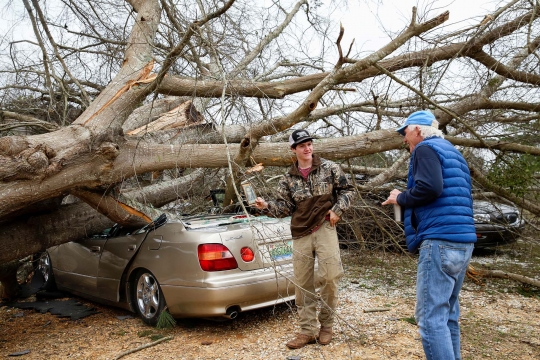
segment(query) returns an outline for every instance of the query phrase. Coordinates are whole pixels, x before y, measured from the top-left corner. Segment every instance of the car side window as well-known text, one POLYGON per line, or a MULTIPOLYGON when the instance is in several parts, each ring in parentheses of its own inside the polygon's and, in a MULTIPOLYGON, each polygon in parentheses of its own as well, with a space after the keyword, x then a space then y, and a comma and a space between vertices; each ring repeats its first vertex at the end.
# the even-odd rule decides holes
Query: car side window
POLYGON ((90 238, 95 239, 105 238, 109 237, 111 232, 114 230, 114 227, 110 228, 107 228, 100 232, 96 234, 90 236, 90 238))
POLYGON ((127 228, 121 227, 120 227, 117 232, 114 236, 117 237, 125 236, 130 234, 131 233, 127 228))

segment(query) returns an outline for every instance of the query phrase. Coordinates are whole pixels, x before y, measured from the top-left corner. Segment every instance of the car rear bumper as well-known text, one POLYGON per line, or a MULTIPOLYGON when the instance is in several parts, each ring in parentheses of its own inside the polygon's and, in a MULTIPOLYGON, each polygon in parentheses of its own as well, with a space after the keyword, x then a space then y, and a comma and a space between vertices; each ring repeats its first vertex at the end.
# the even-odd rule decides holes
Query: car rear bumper
POLYGON ((294 284, 288 278, 292 279, 292 271, 279 275, 270 270, 255 276, 248 271, 245 275, 245 281, 242 285, 235 281, 235 285, 210 280, 205 283, 206 287, 177 286, 173 285, 161 285, 161 289, 165 298, 169 312, 176 317, 206 317, 227 316, 232 309, 237 312, 250 310, 270 306, 294 299, 294 284))

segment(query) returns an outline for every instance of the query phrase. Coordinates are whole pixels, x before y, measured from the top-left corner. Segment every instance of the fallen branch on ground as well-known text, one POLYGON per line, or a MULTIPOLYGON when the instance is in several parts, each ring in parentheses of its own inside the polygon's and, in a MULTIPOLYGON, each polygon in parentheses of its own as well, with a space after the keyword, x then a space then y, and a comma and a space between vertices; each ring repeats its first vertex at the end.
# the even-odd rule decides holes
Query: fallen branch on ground
POLYGON ((381 312, 388 311, 391 309, 389 308, 372 308, 370 309, 364 309, 363 311, 364 313, 377 312, 381 312))
POLYGON ((117 360, 127 355, 153 346, 164 341, 169 340, 173 338, 173 336, 168 336, 163 338, 162 338, 151 343, 146 344, 130 350, 124 352, 115 357, 115 360, 117 360))
POLYGON ((467 276, 473 280, 476 284, 481 284, 479 277, 488 277, 497 278, 510 279, 526 284, 534 286, 540 288, 540 281, 535 279, 530 278, 522 275, 511 273, 506 272, 501 270, 478 270, 473 267, 470 264, 467 269, 467 276))

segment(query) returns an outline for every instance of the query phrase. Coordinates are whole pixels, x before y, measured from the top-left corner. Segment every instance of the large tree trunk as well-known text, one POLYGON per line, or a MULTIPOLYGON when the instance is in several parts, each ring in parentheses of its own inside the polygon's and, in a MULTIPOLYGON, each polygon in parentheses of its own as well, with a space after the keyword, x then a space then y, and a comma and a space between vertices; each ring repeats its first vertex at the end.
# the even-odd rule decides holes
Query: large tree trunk
MULTIPOLYGON (((40 179, 40 188, 36 188, 39 179, 12 181, 8 184, 0 182, 0 196, 4 200, 0 205, 0 216, 4 216, 42 200, 62 195, 72 188, 104 188, 138 174, 172 168, 187 168, 194 167, 219 168, 228 166, 227 152, 234 153, 240 148, 238 144, 221 145, 217 144, 152 145, 133 140, 122 144, 104 143, 92 154, 87 152, 88 142, 71 145, 72 156, 63 158, 62 163, 66 165, 59 171, 52 175, 40 179), (18 189, 12 192, 13 187, 18 189)), ((390 130, 379 131, 345 138, 328 139, 320 140, 318 154, 329 159, 345 159, 398 148, 403 144, 400 135, 390 130)), ((293 159, 287 143, 263 143, 252 154, 254 161, 269 166, 280 166, 290 164, 293 159)), ((57 142, 68 142, 69 138, 57 137, 57 142)))
MULTIPOLYGON (((112 220, 96 211, 91 205, 79 201, 74 203, 63 205, 58 202, 51 204, 45 204, 41 206, 41 212, 28 213, 16 220, 0 224, 0 264, 13 260, 19 259, 43 251, 49 247, 81 239, 100 232, 104 229, 115 224, 112 220)), ((146 210, 146 206, 159 207, 184 196, 191 191, 191 185, 203 175, 203 170, 196 170, 190 174, 180 178, 166 182, 148 186, 142 189, 132 189, 123 193, 121 198, 131 199, 128 204, 144 210, 154 218, 164 211, 146 210)))
MULTIPOLYGON (((44 61, 46 90, 40 94, 51 102, 43 119, 0 109, 0 131, 10 131, 15 122, 26 122, 47 132, 30 136, 5 136, 0 139, 0 263, 20 258, 48 247, 87 236, 117 221, 140 227, 151 217, 142 206, 124 204, 116 211, 120 202, 115 191, 119 183, 144 173, 180 168, 232 168, 231 177, 240 182, 245 176, 245 166, 253 161, 268 166, 285 166, 294 161, 287 142, 270 142, 267 137, 278 134, 286 139, 285 132, 293 126, 321 122, 335 127, 341 136, 316 141, 316 152, 327 159, 344 160, 403 148, 402 137, 390 129, 417 108, 431 107, 445 128, 455 127, 449 140, 462 146, 485 148, 499 156, 501 151, 540 155, 536 140, 526 144, 510 141, 528 131, 508 131, 505 141, 484 139, 478 131, 490 124, 483 118, 489 109, 502 111, 493 115, 508 122, 508 112, 523 122, 525 118, 537 121, 538 103, 522 98, 492 100, 505 97, 501 86, 507 78, 531 91, 540 84, 536 63, 525 62, 540 44, 536 20, 540 15, 539 7, 531 2, 520 2, 520 8, 527 9, 513 18, 505 15, 496 27, 479 26, 472 32, 464 32, 455 43, 440 38, 418 51, 407 51, 392 58, 387 57, 405 44, 416 46, 409 38, 420 35, 430 40, 427 32, 447 20, 447 13, 420 24, 416 24, 416 8, 409 27, 380 49, 359 60, 343 55, 339 35, 337 43, 339 58, 333 71, 317 70, 306 75, 305 64, 296 65, 295 72, 267 72, 273 64, 265 64, 255 71, 254 59, 265 59, 264 47, 274 40, 307 2, 299 0, 275 27, 254 46, 241 41, 245 56, 222 50, 222 38, 211 33, 211 22, 232 8, 234 0, 221 4, 197 2, 199 18, 181 22, 170 2, 154 0, 128 0, 136 17, 126 46, 122 64, 107 85, 79 81, 66 66, 54 40, 48 35, 50 44, 54 49, 54 60, 44 61), (479 91, 439 96, 439 81, 445 77, 445 70, 437 71, 435 65, 439 62, 445 66, 457 58, 474 59, 479 91), (76 120, 54 124, 44 121, 53 112, 52 105, 58 96, 65 98, 64 111, 75 103, 85 104, 90 95, 95 98, 76 120), (347 132, 328 119, 346 114, 354 118, 356 114, 377 114, 377 130, 384 120, 389 130, 370 131, 374 127, 349 128, 349 118, 339 124, 347 124, 347 132), (499 61, 489 54, 487 48, 501 46, 505 38, 524 28, 528 35, 521 51, 505 48, 499 61), (342 94, 360 88, 360 82, 377 76, 370 89, 374 100, 350 105, 342 94), (385 95, 411 91, 414 97, 393 101, 373 93, 384 80, 393 86, 402 84, 385 95), (273 100, 304 91, 309 93, 293 100, 298 106, 291 111, 290 102, 275 109, 273 100), (162 19, 162 6, 167 19, 161 30, 173 29, 177 32, 160 37, 160 45, 153 42, 162 19), (75 194, 88 203, 61 206, 57 203, 68 194, 75 194), (187 100, 202 103, 201 113, 214 115, 207 123, 187 100), (212 97, 221 99, 220 110, 203 108, 212 97), (54 74, 57 61, 70 81, 64 81, 54 74), (424 90, 425 78, 438 76, 431 90, 424 90), (409 79, 404 85, 393 72, 399 71, 409 79), (190 97, 160 99, 161 94, 190 97), (183 66, 197 69, 194 73, 182 72, 183 66), (315 107, 326 101, 332 102, 322 110, 315 107), (239 106, 248 97, 257 98, 257 103, 248 101, 239 106), (58 92, 51 83, 53 79, 62 90, 58 92), (100 93, 87 93, 86 86, 100 93), (156 60, 158 74, 152 74, 156 60), (248 121, 236 121, 243 114, 248 121), (465 116, 474 118, 473 127, 465 116), (186 128, 177 128, 181 122, 186 128)), ((177 198, 181 192, 202 176, 203 170, 196 170, 188 177, 129 193, 131 199, 160 206, 177 198)), ((40 16, 41 26, 34 26, 42 58, 47 58, 47 49, 39 35, 48 24, 46 17, 40 16)), ((395 173, 402 172, 397 162, 367 186, 378 186, 395 173)), ((506 189, 484 182, 484 187, 511 198, 506 189)), ((39 2, 33 1, 34 10, 26 3, 30 17, 39 12, 39 2)), ((274 69, 293 66, 284 56, 274 69)), ((522 201, 523 205, 536 214, 540 213, 532 202, 522 201)), ((482 183, 486 178, 473 167, 473 175, 482 183)), ((492 14, 495 19, 508 9, 509 5, 492 14)), ((230 186, 226 201, 235 198, 230 186)), ((35 77, 41 80, 41 68, 35 77)), ((318 59, 306 68, 315 67, 318 59)), ((31 86, 23 91, 36 91, 31 86)), ((231 20, 232 15, 219 20, 231 20)))

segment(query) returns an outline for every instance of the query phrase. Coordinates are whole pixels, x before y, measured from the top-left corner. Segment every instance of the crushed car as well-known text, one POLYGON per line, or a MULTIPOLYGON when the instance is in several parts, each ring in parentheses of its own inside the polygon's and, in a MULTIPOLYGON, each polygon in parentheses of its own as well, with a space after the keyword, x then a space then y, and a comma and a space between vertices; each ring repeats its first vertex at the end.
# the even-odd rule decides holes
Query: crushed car
POLYGON ((56 288, 102 303, 127 309, 137 313, 148 325, 156 325, 160 315, 165 309, 174 317, 221 317, 234 318, 241 312, 285 302, 294 299, 294 286, 292 280, 292 241, 290 231, 290 218, 277 219, 264 216, 254 217, 240 214, 194 216, 175 219, 163 215, 150 224, 138 230, 131 232, 117 225, 89 238, 52 247, 42 254, 38 267, 45 280, 45 288, 56 288))

